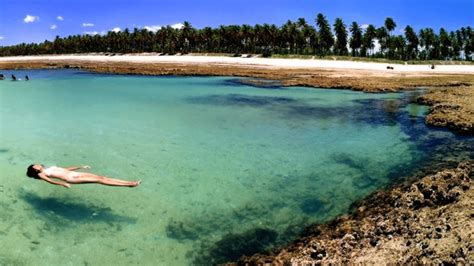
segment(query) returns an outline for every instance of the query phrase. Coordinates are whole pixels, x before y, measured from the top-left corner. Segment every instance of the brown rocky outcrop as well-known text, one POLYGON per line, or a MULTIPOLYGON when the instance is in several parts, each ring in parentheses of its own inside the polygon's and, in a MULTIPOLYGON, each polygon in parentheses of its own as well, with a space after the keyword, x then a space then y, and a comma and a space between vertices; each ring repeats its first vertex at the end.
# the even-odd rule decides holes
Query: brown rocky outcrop
POLYGON ((461 86, 459 87, 454 87, 429 91, 429 92, 418 99, 419 103, 432 106, 430 112, 426 118, 426 123, 430 125, 441 127, 446 127, 460 134, 470 135, 474 135, 474 86, 461 86))

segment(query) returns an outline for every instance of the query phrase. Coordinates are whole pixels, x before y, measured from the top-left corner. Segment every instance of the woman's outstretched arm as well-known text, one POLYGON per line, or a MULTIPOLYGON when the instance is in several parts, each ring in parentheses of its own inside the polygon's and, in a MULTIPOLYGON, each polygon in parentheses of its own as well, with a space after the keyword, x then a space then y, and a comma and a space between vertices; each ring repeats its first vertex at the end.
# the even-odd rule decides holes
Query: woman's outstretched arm
POLYGON ((38 176, 43 180, 49 183, 56 185, 62 186, 68 188, 72 187, 71 186, 71 185, 65 182, 61 182, 55 181, 51 179, 42 173, 38 174, 38 176))
POLYGON ((91 167, 87 165, 83 166, 76 166, 66 167, 64 168, 70 171, 72 171, 80 169, 90 169, 91 167))

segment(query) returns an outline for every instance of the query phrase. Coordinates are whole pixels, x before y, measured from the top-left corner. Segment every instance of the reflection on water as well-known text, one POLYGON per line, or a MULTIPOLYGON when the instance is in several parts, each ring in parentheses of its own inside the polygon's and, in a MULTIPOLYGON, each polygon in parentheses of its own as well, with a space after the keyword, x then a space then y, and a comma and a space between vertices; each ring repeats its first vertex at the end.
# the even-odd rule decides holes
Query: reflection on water
POLYGON ((423 118, 427 108, 413 104, 419 91, 403 94, 367 94, 351 91, 280 87, 277 83, 254 83, 249 86, 234 78, 150 77, 92 74, 86 72, 41 70, 28 72, 31 80, 27 82, 0 82, 0 178, 2 182, 0 193, 5 200, 0 202, 0 236, 8 245, 0 251, 0 264, 86 264, 90 265, 119 264, 204 264, 221 263, 286 243, 298 235, 307 224, 326 221, 348 210, 353 202, 373 191, 399 179, 438 165, 451 165, 463 159, 473 158, 473 138, 455 136, 448 131, 426 127, 423 118), (70 190, 25 178, 26 167, 35 161, 48 165, 93 165, 93 172, 124 179, 142 179, 143 185, 135 189, 87 185, 73 186, 70 190))

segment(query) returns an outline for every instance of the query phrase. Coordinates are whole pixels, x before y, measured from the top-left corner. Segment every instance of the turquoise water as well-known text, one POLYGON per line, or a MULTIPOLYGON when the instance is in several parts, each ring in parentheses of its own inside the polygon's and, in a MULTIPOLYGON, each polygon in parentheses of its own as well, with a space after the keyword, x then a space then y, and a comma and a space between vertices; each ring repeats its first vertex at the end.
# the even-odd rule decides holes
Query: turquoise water
MULTIPOLYGON (((472 157, 473 139, 457 137, 447 131, 427 128, 422 121, 427 108, 410 103, 411 94, 366 94, 352 91, 275 87, 262 88, 241 85, 236 78, 216 77, 152 77, 93 74, 71 70, 28 70, 31 82, 0 81, 0 240, 3 244, 0 250, 0 264, 33 265, 176 265, 225 262, 262 249, 283 245, 296 236, 305 225, 328 220, 347 211, 352 203, 373 191, 412 173, 434 158, 449 162, 472 157), (92 172, 123 179, 140 179, 144 182, 137 188, 116 188, 97 185, 75 185, 70 190, 25 177, 26 166, 35 162, 50 165, 92 165, 92 172)), ((21 77, 26 71, 2 71, 8 75, 15 73, 21 77)))

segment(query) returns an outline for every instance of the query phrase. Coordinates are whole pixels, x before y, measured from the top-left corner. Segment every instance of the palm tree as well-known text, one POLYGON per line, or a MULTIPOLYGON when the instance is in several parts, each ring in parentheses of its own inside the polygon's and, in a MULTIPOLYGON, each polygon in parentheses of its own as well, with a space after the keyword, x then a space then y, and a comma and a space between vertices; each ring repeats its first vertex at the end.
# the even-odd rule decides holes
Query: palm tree
POLYGON ((183 26, 179 31, 179 45, 181 52, 186 53, 188 53, 190 50, 194 45, 195 34, 195 30, 192 26, 188 21, 183 22, 183 26))
POLYGON ((382 51, 386 50, 382 48, 382 46, 385 46, 385 48, 388 48, 387 56, 390 58, 394 58, 394 51, 392 50, 396 49, 396 44, 395 46, 392 42, 392 32, 396 27, 397 26, 395 22, 391 17, 387 17, 385 20, 384 24, 384 28, 387 30, 384 32, 380 29, 381 39, 380 38, 381 45, 382 51))
POLYGON ((322 57, 323 56, 329 53, 334 43, 334 39, 327 20, 325 16, 321 13, 319 13, 316 19, 316 23, 319 28, 319 48, 320 48, 319 53, 322 57))
POLYGON ((290 20, 288 20, 281 28, 283 36, 283 40, 285 44, 285 48, 289 54, 293 53, 297 37, 296 30, 296 25, 290 20))
POLYGON ((395 29, 397 25, 394 20, 390 17, 387 17, 384 24, 386 29, 387 29, 388 33, 391 34, 391 32, 395 29))
POLYGON ((374 44, 374 39, 375 39, 377 35, 376 28, 371 24, 367 26, 365 33, 363 37, 363 50, 364 50, 363 54, 367 55, 371 55, 373 54, 374 44))
POLYGON ((465 30, 465 37, 464 52, 467 60, 471 61, 473 59, 474 47, 474 33, 471 27, 469 25, 465 30))
POLYGON ((417 58, 418 51, 419 41, 418 37, 415 32, 411 26, 407 25, 405 28, 405 37, 408 43, 407 46, 407 58, 408 60, 417 58))
POLYGON ((407 56, 407 47, 405 39, 402 35, 398 35, 396 36, 392 36, 391 38, 390 45, 389 50, 390 48, 390 53, 389 58, 392 59, 396 59, 401 60, 406 58, 407 56))
POLYGON ((264 24, 264 31, 268 39, 269 47, 268 48, 272 53, 276 52, 278 48, 279 33, 279 29, 275 24, 267 25, 269 24, 264 24))
POLYGON ((443 60, 444 58, 444 60, 448 59, 451 53, 451 49, 452 44, 448 34, 444 28, 440 28, 439 36, 440 48, 440 54, 443 60))
POLYGON ((298 33, 297 44, 299 52, 299 53, 306 54, 308 53, 310 41, 310 37, 311 31, 309 30, 309 26, 305 18, 298 18, 297 23, 296 22, 298 33))
POLYGON ((346 26, 340 18, 336 18, 334 25, 334 30, 336 34, 336 41, 334 49, 336 54, 339 55, 346 55, 348 54, 347 45, 347 33, 346 26))
POLYGON ((460 55, 461 47, 459 42, 458 41, 456 32, 452 31, 451 31, 449 35, 450 43, 451 41, 451 46, 450 57, 453 59, 458 60, 460 59, 460 55))
POLYGON ((360 49, 362 45, 362 31, 357 22, 353 21, 350 28, 351 35, 350 44, 351 52, 352 56, 356 56, 360 55, 360 49))
POLYGON ((420 40, 420 44, 423 48, 422 53, 422 59, 427 60, 432 59, 436 59, 435 53, 436 54, 435 48, 436 42, 436 35, 433 30, 434 29, 428 28, 427 28, 425 29, 420 30, 419 36, 420 40))
POLYGON ((250 53, 254 48, 254 33, 253 29, 250 25, 246 24, 245 24, 241 26, 242 43, 243 41, 244 50, 246 53, 250 53))
MULTIPOLYGON (((269 55, 274 52, 273 51, 275 47, 275 43, 274 39, 276 38, 275 29, 273 29, 273 24, 272 26, 266 23, 265 22, 262 26, 261 37, 261 44, 263 53, 269 55)), ((287 52, 286 47, 287 49, 286 42, 285 44, 285 52, 287 52)))
POLYGON ((386 28, 385 27, 381 27, 376 30, 376 36, 379 42, 381 51, 379 52, 383 55, 387 55, 386 52, 387 49, 389 45, 389 34, 386 28))

